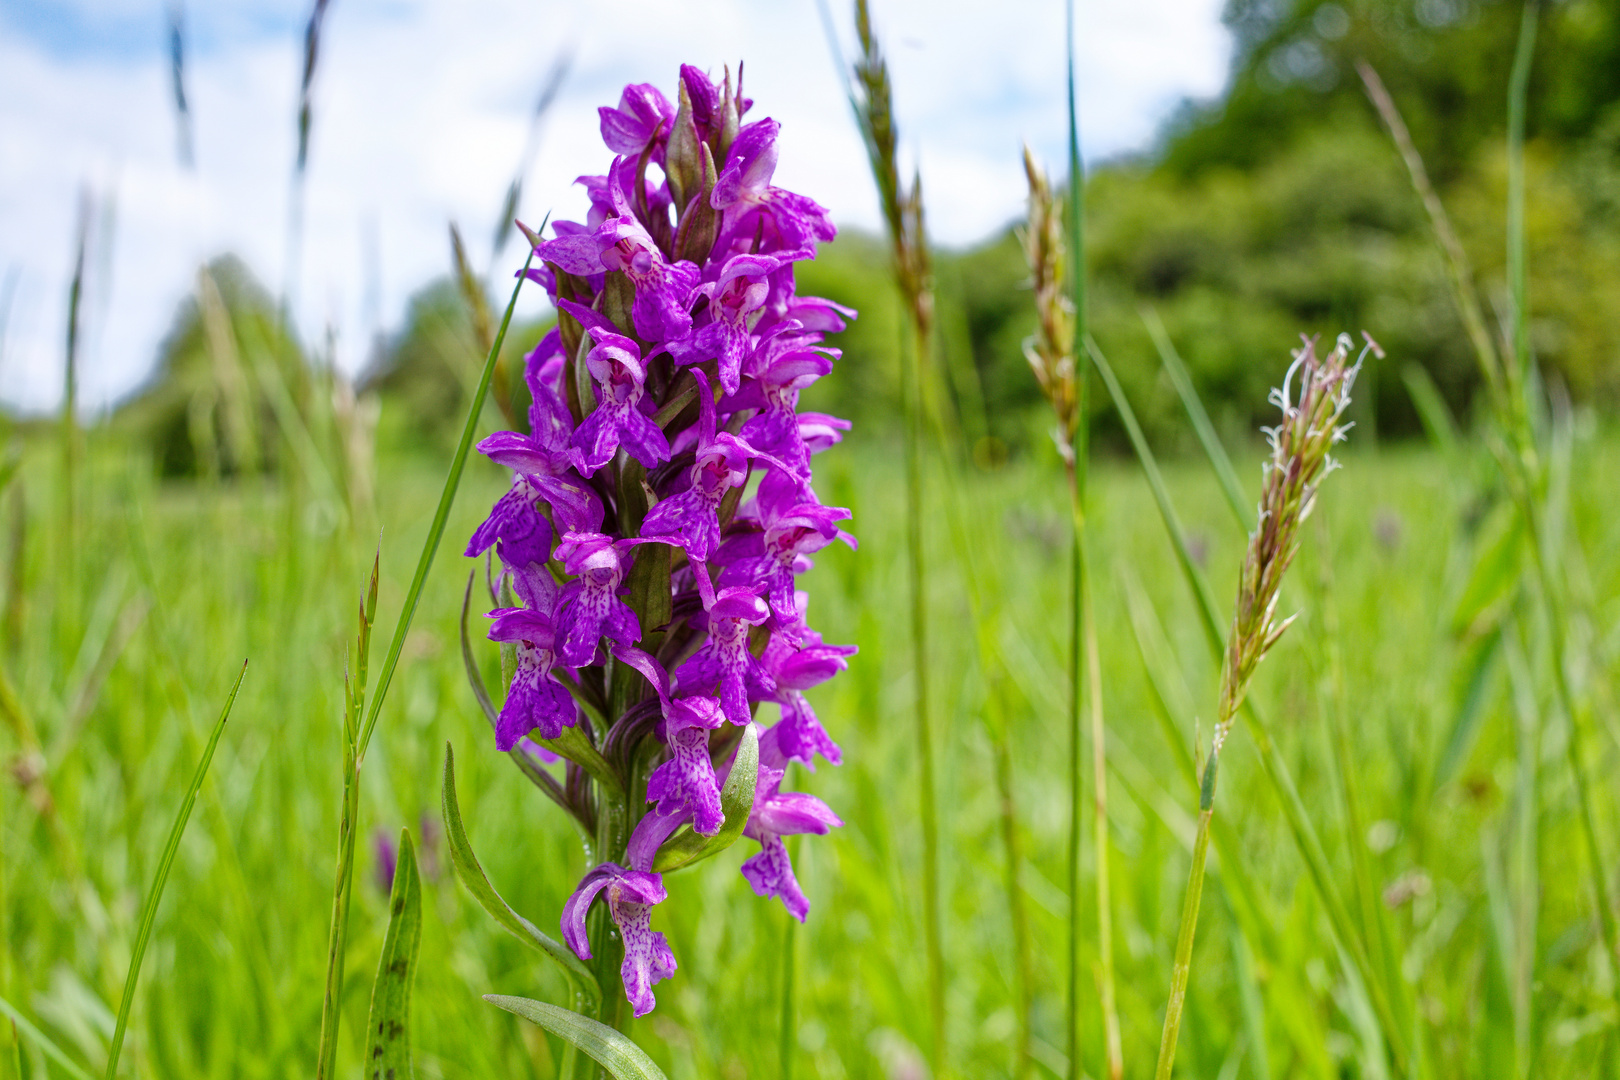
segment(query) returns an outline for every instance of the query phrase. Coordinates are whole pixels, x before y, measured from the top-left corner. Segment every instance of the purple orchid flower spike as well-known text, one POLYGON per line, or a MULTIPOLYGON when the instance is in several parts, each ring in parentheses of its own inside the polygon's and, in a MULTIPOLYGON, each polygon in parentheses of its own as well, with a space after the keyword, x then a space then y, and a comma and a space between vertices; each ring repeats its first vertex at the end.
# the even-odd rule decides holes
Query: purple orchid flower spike
POLYGON ((752 720, 748 701, 768 698, 775 693, 775 682, 749 649, 750 628, 764 623, 770 616, 770 608, 752 587, 733 587, 719 590, 712 598, 705 597, 704 621, 708 637, 698 651, 676 671, 679 686, 707 691, 716 686, 723 714, 733 725, 744 726, 752 720))
POLYGON ((628 156, 633 160, 641 155, 651 144, 654 148, 652 160, 662 166, 664 146, 675 117, 675 109, 659 90, 651 84, 633 84, 625 87, 617 108, 602 107, 598 108, 602 140, 616 154, 628 156))
POLYGON ((557 607, 556 622, 557 653, 568 666, 576 667, 590 664, 596 660, 598 642, 604 637, 625 644, 633 644, 641 638, 640 628, 635 613, 618 595, 620 585, 629 568, 631 541, 618 541, 599 533, 567 533, 558 545, 556 553, 567 572, 577 576, 562 588, 557 607))
POLYGON ((735 725, 754 730, 758 705, 774 703, 781 715, 758 739, 759 781, 747 831, 762 847, 743 867, 756 893, 778 897, 801 920, 808 909, 781 838, 798 832, 827 832, 839 820, 819 799, 780 790, 789 764, 839 763, 841 752, 806 699, 806 691, 844 670, 854 649, 826 644, 805 619, 805 593, 795 589, 818 551, 840 538, 847 511, 823 506, 813 487, 812 456, 840 441, 847 422, 798 409, 801 392, 840 361, 840 351, 824 343, 856 314, 828 300, 796 295, 795 270, 836 232, 819 204, 772 185, 782 145, 774 119, 747 124, 740 66, 721 81, 683 65, 677 95, 636 83, 598 117, 612 160, 602 173, 578 178, 590 205, 580 221, 556 221, 526 275, 545 288, 561 319, 524 361, 531 404, 527 432, 495 432, 478 449, 514 473, 512 484, 471 538, 469 555, 495 548, 518 603, 492 612, 491 638, 512 644, 516 662, 497 726, 497 746, 523 756, 524 771, 596 841, 585 878, 563 910, 564 938, 582 959, 603 951, 616 923, 626 953, 619 975, 637 1016, 654 1008, 653 985, 677 970, 668 943, 651 929, 651 908, 665 899, 658 853, 678 828, 711 838, 726 835, 721 793, 739 754, 713 755, 735 725), (575 746, 571 724, 596 752, 552 777, 539 771, 575 746), (585 918, 598 896, 606 901, 612 920, 585 918), (604 834, 602 819, 624 823, 604 834))
POLYGON ((734 142, 710 200, 712 207, 724 212, 725 222, 717 249, 726 251, 755 236, 767 237, 783 250, 812 249, 817 241, 832 241, 837 233, 825 209, 812 200, 770 185, 778 159, 777 137, 781 126, 769 117, 743 126, 734 142))
POLYGON ((621 968, 621 978, 636 1018, 654 1009, 656 1001, 651 989, 657 982, 673 976, 678 966, 663 933, 650 930, 650 908, 666 899, 667 892, 658 873, 629 869, 608 861, 590 871, 564 905, 560 926, 566 943, 583 960, 593 959, 585 921, 589 909, 598 894, 606 890, 607 907, 622 936, 625 956, 621 968))
POLYGON ((787 850, 780 837, 803 834, 823 834, 844 823, 818 798, 808 794, 778 792, 785 772, 761 763, 753 807, 744 835, 761 843, 761 851, 744 862, 740 871, 761 898, 779 898, 792 916, 802 923, 808 914, 809 903, 798 883, 787 850))
POLYGON ((668 438, 643 408, 646 369, 637 344, 617 332, 610 320, 586 307, 567 300, 557 300, 559 308, 580 321, 595 343, 586 358, 586 365, 598 388, 598 405, 572 435, 571 448, 575 469, 588 478, 609 461, 620 447, 648 468, 669 457, 668 438))
POLYGON ((733 434, 717 431, 716 410, 707 376, 700 369, 691 369, 698 386, 700 417, 696 435, 695 462, 687 473, 688 487, 659 501, 644 517, 640 537, 683 547, 689 559, 699 563, 707 562, 721 543, 719 509, 728 491, 747 484, 751 459, 760 459, 780 465, 733 434))

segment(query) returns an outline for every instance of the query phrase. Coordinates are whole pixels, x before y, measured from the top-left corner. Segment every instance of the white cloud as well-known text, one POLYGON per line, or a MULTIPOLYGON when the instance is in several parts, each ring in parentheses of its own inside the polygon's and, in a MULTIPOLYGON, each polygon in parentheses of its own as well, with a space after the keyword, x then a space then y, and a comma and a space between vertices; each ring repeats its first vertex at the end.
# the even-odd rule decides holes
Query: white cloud
MULTIPOLYGON (((876 228, 878 207, 812 0, 787 2, 618 0, 609 19, 600 7, 515 0, 337 0, 330 8, 317 93, 297 315, 307 338, 337 333, 339 363, 353 369, 368 338, 364 234, 374 227, 381 256, 381 316, 396 324, 409 293, 448 266, 447 220, 458 220, 480 264, 524 139, 531 104, 559 48, 576 49, 574 69, 548 121, 537 162, 525 182, 524 217, 575 216, 584 206, 573 177, 605 167, 594 107, 613 102, 625 81, 652 81, 669 89, 683 60, 714 70, 741 57, 757 112, 783 122, 783 151, 776 181, 826 204, 841 224, 876 228)), ((116 202, 109 272, 95 279, 80 386, 86 408, 104 407, 143 379, 199 261, 225 250, 239 252, 273 289, 282 285, 303 2, 268 0, 216 12, 193 5, 187 91, 195 118, 198 171, 178 168, 160 5, 120 0, 72 0, 51 14, 24 8, 23 30, 0 34, 0 282, 15 267, 21 279, 0 362, 0 400, 29 409, 49 408, 61 392, 63 331, 78 191, 84 181, 116 202), (119 36, 78 46, 72 27, 99 19, 119 36)), ((923 172, 932 232, 944 244, 971 243, 1020 214, 1023 194, 1018 147, 1027 139, 1057 173, 1066 154, 1062 5, 1028 0, 886 0, 874 12, 892 67, 903 146, 923 172)), ((1141 148, 1180 97, 1216 94, 1225 76, 1229 45, 1218 19, 1220 0, 1143 0, 1130 4, 1083 4, 1077 33, 1082 135, 1088 158, 1141 148)))

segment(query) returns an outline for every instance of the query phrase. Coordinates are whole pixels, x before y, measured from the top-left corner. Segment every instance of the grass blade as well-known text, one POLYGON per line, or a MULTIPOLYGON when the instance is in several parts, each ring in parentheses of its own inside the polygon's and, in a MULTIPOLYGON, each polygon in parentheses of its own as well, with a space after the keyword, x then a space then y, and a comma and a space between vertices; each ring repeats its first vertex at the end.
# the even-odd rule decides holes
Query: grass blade
POLYGON ((584 999, 586 1007, 594 1011, 600 1001, 600 988, 593 974, 570 950, 541 931, 511 907, 493 887, 471 848, 460 811, 454 772, 453 750, 447 742, 441 798, 441 808, 447 843, 458 878, 484 909, 503 927, 520 940, 546 955, 558 964, 584 999))
POLYGON ((1456 462, 1461 451, 1456 422, 1433 379, 1420 364, 1406 364, 1402 370, 1402 377, 1425 432, 1434 448, 1449 461, 1456 462))
POLYGON ((234 702, 246 673, 247 664, 245 660, 242 669, 230 692, 202 755, 170 832, 159 862, 157 872, 144 904, 115 1027, 105 1073, 107 1080, 113 1080, 125 1036, 139 973, 155 920, 156 912, 182 836, 234 702))
POLYGON ((920 175, 906 188, 899 178, 891 82, 886 62, 872 28, 867 0, 855 0, 855 20, 862 52, 853 70, 860 93, 851 98, 880 197, 892 248, 892 272, 909 317, 910 340, 903 340, 898 361, 906 483, 905 507, 910 623, 915 681, 914 712, 919 773, 919 807, 923 846, 923 922, 931 1035, 930 1061, 936 1075, 946 1074, 946 981, 940 911, 938 816, 930 693, 928 630, 932 623, 928 610, 921 426, 931 415, 943 450, 947 444, 939 412, 929 410, 928 366, 930 362, 934 300, 929 252, 924 227, 920 175))
POLYGON ((0 996, 0 1013, 4 1013, 15 1024, 16 1030, 30 1039, 73 1080, 91 1080, 90 1074, 76 1063, 53 1041, 28 1020, 24 1014, 4 998, 0 996))
POLYGON ((529 999, 499 995, 484 995, 484 1000, 533 1023, 569 1042, 601 1065, 614 1080, 666 1080, 665 1075, 652 1059, 625 1035, 606 1025, 566 1009, 529 999))
POLYGON ((1091 339, 1086 338, 1085 346, 1109 393, 1147 478, 1154 498, 1172 542, 1175 555, 1197 603, 1205 635, 1214 657, 1218 663, 1225 647, 1220 618, 1213 593, 1192 558, 1185 531, 1171 501, 1156 460, 1129 403, 1109 363, 1091 339))
POLYGON ((1199 440, 1215 471, 1227 501, 1245 535, 1255 526, 1253 512, 1245 500, 1238 477, 1191 379, 1189 372, 1176 350, 1156 310, 1150 307, 1143 307, 1141 316, 1158 351, 1164 368, 1183 403, 1199 440))
POLYGON ((414 1076, 410 1046, 409 1020, 411 992, 421 940, 422 900, 414 846, 408 829, 401 829, 398 857, 389 903, 390 917, 374 983, 367 1025, 368 1047, 365 1067, 370 1080, 410 1080, 414 1076))
POLYGON ((357 765, 362 763, 421 595, 429 571, 436 556, 470 451, 484 401, 488 393, 496 362, 510 323, 518 296, 534 257, 532 250, 518 277, 497 334, 489 349, 476 391, 470 403, 463 431, 445 482, 444 487, 388 650, 358 743, 357 765))
POLYGON ((1511 302, 1512 363, 1510 369, 1510 386, 1516 381, 1519 389, 1529 384, 1531 361, 1528 332, 1527 260, 1526 254, 1524 145, 1528 87, 1538 24, 1539 2, 1530 0, 1524 6, 1509 88, 1508 125, 1506 259, 1511 302))
POLYGON ((1356 65, 1370 99, 1389 132, 1406 167, 1413 187, 1424 207, 1445 260, 1459 312, 1496 405, 1501 408, 1502 375, 1500 359, 1480 306, 1470 261, 1434 188, 1397 107, 1374 69, 1363 60, 1356 65))

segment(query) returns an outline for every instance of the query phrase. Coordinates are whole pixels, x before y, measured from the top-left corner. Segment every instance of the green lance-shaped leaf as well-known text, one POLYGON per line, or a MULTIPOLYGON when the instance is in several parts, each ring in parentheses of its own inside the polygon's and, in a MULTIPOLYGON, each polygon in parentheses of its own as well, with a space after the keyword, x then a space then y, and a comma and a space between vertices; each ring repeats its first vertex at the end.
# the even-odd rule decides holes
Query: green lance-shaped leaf
POLYGON ((106 1080, 113 1080, 126 1032, 140 969, 151 935, 159 902, 177 854, 180 841, 246 672, 247 664, 245 660, 214 727, 174 822, 159 861, 157 872, 143 907, 105 1071, 106 1080))
POLYGON ((497 922, 515 936, 558 963, 586 1000, 587 1007, 594 1009, 601 999, 599 986, 593 974, 571 951, 540 930, 506 903, 489 881, 470 845, 460 813, 454 774, 453 751, 447 743, 441 805, 446 834, 453 864, 462 883, 497 922))
POLYGON ((724 814, 724 823, 715 835, 706 837, 693 831, 690 826, 683 826, 662 845, 654 862, 654 871, 668 872, 685 868, 719 853, 727 848, 741 836, 751 813, 756 785, 758 766, 758 738, 751 724, 746 728, 738 745, 733 766, 721 793, 721 803, 724 814))
POLYGON ((420 882, 412 840, 408 829, 401 829, 398 860, 390 896, 390 916, 372 994, 367 1030, 368 1047, 364 1074, 371 1080, 409 1080, 413 1076, 409 1031, 410 998, 420 944, 422 916, 420 882))
POLYGON ((602 1023, 566 1009, 525 998, 486 994, 483 999, 500 1008, 530 1021, 565 1040, 599 1063, 614 1080, 666 1080, 665 1075, 652 1059, 624 1034, 602 1023))

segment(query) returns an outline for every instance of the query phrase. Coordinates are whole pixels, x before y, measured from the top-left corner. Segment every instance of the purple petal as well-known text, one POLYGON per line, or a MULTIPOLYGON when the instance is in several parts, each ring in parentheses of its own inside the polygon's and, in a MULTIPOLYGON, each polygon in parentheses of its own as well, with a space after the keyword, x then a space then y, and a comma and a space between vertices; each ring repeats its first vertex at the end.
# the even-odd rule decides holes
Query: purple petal
POLYGON ((841 764, 841 750, 828 736, 808 702, 800 692, 788 691, 781 705, 781 719, 760 738, 761 761, 775 768, 784 768, 787 761, 797 761, 814 772, 814 759, 817 754, 833 765, 841 764))
POLYGON ((656 809, 641 818, 627 843, 626 858, 633 868, 650 870, 662 843, 682 824, 690 818, 690 811, 682 810, 666 815, 656 809))
POLYGON ((604 863, 589 871, 565 903, 561 915, 561 930, 566 944, 583 960, 592 959, 585 922, 589 907, 599 891, 623 872, 623 868, 614 863, 604 863))
POLYGON ((542 242, 535 250, 542 260, 554 264, 567 273, 578 276, 587 276, 604 272, 599 246, 591 234, 563 235, 549 241, 542 242))
POLYGON ((809 904, 796 879, 787 850, 780 838, 772 837, 763 842, 761 851, 744 862, 740 869, 758 896, 765 898, 780 898, 788 912, 802 924, 808 914, 809 904))

